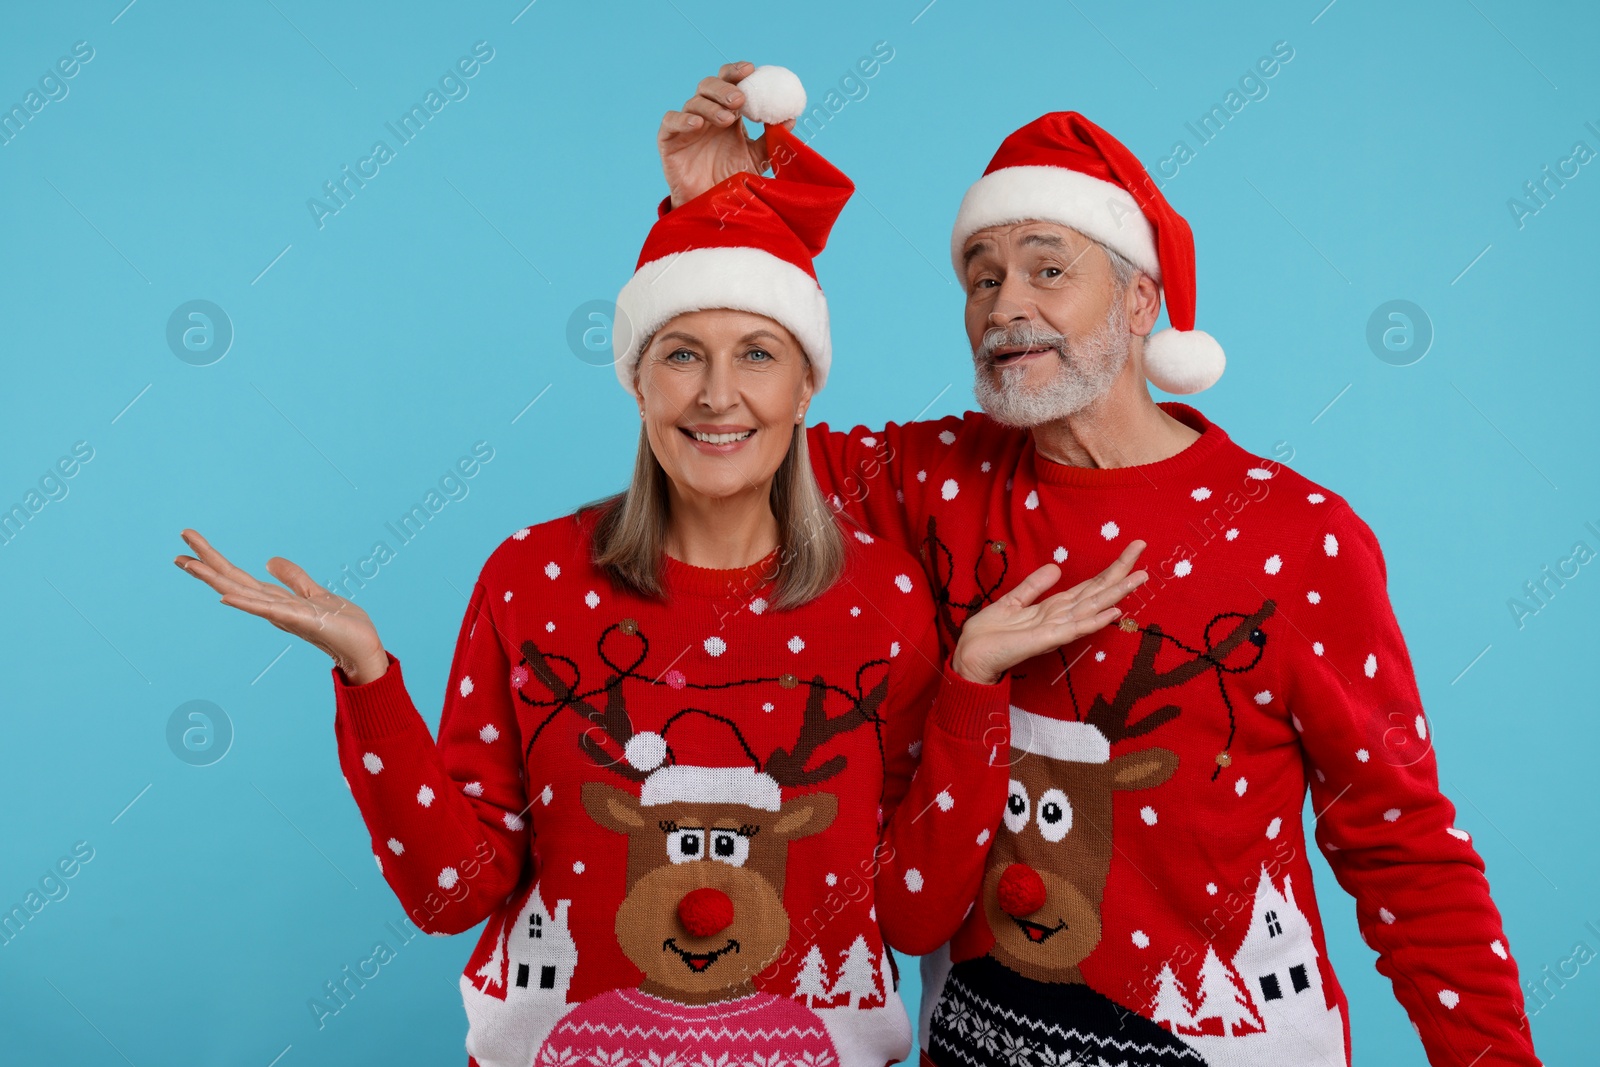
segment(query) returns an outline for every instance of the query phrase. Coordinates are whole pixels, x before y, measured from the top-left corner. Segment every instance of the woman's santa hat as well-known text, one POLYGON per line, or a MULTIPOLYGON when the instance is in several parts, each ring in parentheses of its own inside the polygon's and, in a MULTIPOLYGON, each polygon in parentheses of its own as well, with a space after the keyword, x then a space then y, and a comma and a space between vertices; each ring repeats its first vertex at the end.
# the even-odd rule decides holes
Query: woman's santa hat
POLYGON ((961 254, 968 238, 981 229, 1033 220, 1063 224, 1120 253, 1159 283, 1165 296, 1170 326, 1148 338, 1144 350, 1145 375, 1161 390, 1183 395, 1206 389, 1219 379, 1226 363, 1222 349, 1210 335, 1195 328, 1195 257, 1192 233, 1186 221, 1170 205, 1135 156, 1115 138, 1076 112, 1049 113, 1015 131, 1003 141, 981 179, 969 188, 961 205, 952 235, 951 256, 958 278, 966 274, 961 254))
POLYGON ((779 124, 804 112, 806 94, 797 77, 784 68, 764 65, 738 85, 746 98, 743 114, 766 123, 766 143, 773 176, 737 173, 657 220, 643 246, 635 274, 619 293, 613 343, 617 378, 630 393, 642 344, 671 319, 688 311, 730 309, 765 315, 786 327, 801 344, 813 368, 815 389, 823 387, 831 361, 828 309, 812 263, 825 246, 833 224, 855 188, 848 178, 779 124))

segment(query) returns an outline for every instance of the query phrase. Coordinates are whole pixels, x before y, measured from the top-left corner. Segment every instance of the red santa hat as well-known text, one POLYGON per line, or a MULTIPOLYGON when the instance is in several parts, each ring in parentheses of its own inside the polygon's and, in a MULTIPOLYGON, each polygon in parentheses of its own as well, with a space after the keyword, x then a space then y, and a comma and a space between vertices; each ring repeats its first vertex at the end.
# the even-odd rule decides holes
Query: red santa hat
POLYGON ((1107 763, 1110 758, 1110 742, 1099 728, 1087 722, 1056 719, 1030 712, 1013 705, 1010 709, 1010 743, 1012 748, 1046 757, 1052 760, 1091 763, 1107 763))
POLYGON ((1195 328, 1195 257, 1192 233, 1186 221, 1173 209, 1135 156, 1120 142, 1077 112, 1049 113, 1015 131, 1003 141, 980 180, 970 187, 960 207, 952 236, 951 257, 958 277, 963 277, 962 248, 973 233, 984 228, 1035 220, 1065 225, 1122 254, 1162 286, 1171 326, 1148 338, 1144 350, 1145 375, 1161 390, 1177 394, 1197 393, 1217 382, 1226 364, 1221 346, 1208 334, 1195 328))
POLYGON ((635 274, 619 293, 613 343, 617 378, 630 393, 642 344, 669 320, 688 311, 731 309, 766 315, 787 328, 801 344, 813 368, 815 388, 822 389, 832 360, 828 310, 812 261, 824 248, 834 222, 855 188, 848 178, 779 124, 804 112, 805 93, 797 77, 782 67, 764 66, 739 83, 746 97, 743 114, 766 123, 766 143, 773 170, 772 176, 738 173, 659 218, 645 241, 635 274))
POLYGON ((646 775, 641 786, 641 806, 652 806, 682 802, 738 804, 772 812, 780 810, 781 786, 759 764, 737 726, 730 720, 691 708, 672 716, 659 732, 636 732, 625 745, 624 758, 633 769, 646 775))

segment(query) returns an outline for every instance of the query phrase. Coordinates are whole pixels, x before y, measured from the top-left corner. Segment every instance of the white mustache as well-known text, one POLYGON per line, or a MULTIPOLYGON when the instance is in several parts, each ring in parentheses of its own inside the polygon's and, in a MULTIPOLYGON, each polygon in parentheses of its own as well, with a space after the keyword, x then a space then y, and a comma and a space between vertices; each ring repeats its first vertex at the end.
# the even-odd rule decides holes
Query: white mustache
POLYGON ((1069 351, 1069 341, 1065 335, 1030 324, 1019 327, 994 327, 985 333, 975 354, 982 363, 992 363, 995 351, 1002 347, 1044 347, 1053 348, 1063 356, 1069 351))

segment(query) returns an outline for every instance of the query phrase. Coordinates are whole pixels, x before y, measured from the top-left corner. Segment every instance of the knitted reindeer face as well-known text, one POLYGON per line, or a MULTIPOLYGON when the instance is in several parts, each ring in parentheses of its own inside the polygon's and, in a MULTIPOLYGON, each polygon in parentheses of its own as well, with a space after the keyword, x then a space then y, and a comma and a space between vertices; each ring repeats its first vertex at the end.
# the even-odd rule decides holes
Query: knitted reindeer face
POLYGON ((1132 663, 1112 696, 1097 695, 1081 720, 1054 719, 1012 707, 1011 733, 1013 773, 1002 828, 991 849, 982 890, 984 913, 996 941, 989 954, 1015 972, 1042 982, 1083 982, 1079 965, 1101 940, 1101 907, 1113 850, 1113 802, 1117 792, 1158 787, 1176 773, 1180 757, 1167 748, 1143 747, 1111 758, 1111 744, 1139 737, 1179 716, 1180 707, 1167 703, 1136 718, 1133 711, 1142 700, 1165 689, 1178 687, 1206 671, 1245 670, 1258 661, 1267 640, 1260 626, 1276 609, 1269 599, 1255 613, 1220 615, 1206 631, 1203 651, 1184 646, 1188 657, 1161 670, 1156 656, 1168 638, 1156 623, 1143 627, 1132 663), (1230 666, 1230 656, 1247 647, 1250 654, 1230 666))
MULTIPOLYGON (((617 913, 615 928, 622 951, 645 975, 642 991, 683 1004, 706 1004, 752 993, 755 979, 779 955, 789 938, 790 922, 782 899, 789 842, 827 830, 838 814, 838 798, 831 793, 795 791, 827 781, 845 769, 846 755, 838 752, 807 767, 818 750, 836 737, 877 719, 888 690, 888 671, 870 690, 851 692, 827 684, 821 676, 811 679, 796 742, 758 759, 733 721, 692 706, 669 716, 659 732, 635 732, 624 694, 624 680, 651 684, 635 670, 645 658, 645 648, 594 691, 585 691, 556 667, 571 662, 545 655, 531 639, 522 642, 523 662, 554 699, 523 701, 540 707, 571 708, 591 724, 579 737, 580 749, 597 764, 639 784, 639 794, 594 780, 581 787, 582 805, 597 824, 627 837, 626 896, 617 913), (735 741, 748 762, 735 766, 680 763, 666 739, 675 724, 687 718, 728 729, 729 748, 735 741), (843 697, 849 707, 831 717, 825 708, 830 694, 843 697), (599 692, 606 694, 603 707, 589 702, 599 692)), ((616 634, 645 643, 629 619, 608 629, 601 642, 616 634)), ((777 683, 789 688, 801 683, 791 674, 777 683)))
POLYGON ((625 954, 646 976, 644 991, 683 1003, 707 1003, 736 995, 779 954, 789 937, 789 920, 782 901, 788 842, 825 830, 838 812, 833 794, 819 793, 787 799, 774 810, 743 804, 678 802, 646 805, 626 791, 600 782, 589 782, 581 790, 585 808, 596 822, 628 837, 627 895, 616 916, 616 935, 625 954), (720 911, 692 910, 693 903, 707 898, 700 890, 713 889, 732 906, 720 911))
MULTIPOLYGON (((1045 982, 1081 981, 1076 967, 1101 940, 1100 909, 1112 851, 1112 809, 1115 792, 1156 786, 1167 780, 1178 767, 1178 755, 1164 748, 1148 748, 1102 762, 1060 758, 1013 748, 1013 774, 1001 830, 991 850, 982 891, 985 914, 996 941, 990 953, 1017 973, 1045 982)), ((1094 728, 1081 723, 1054 723, 1055 726, 1094 728)), ((1013 714, 1014 732, 1020 716, 1013 714)))

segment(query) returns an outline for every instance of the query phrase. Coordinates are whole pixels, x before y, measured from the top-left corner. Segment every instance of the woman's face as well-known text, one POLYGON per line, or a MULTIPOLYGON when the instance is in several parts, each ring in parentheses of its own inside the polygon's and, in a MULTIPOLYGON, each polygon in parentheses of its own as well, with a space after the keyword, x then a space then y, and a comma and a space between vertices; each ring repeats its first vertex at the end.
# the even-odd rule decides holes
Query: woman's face
POLYGON ((679 494, 706 499, 725 499, 748 491, 764 496, 791 443, 794 426, 802 420, 813 391, 811 369, 800 345, 785 327, 762 315, 732 310, 707 310, 680 314, 658 330, 641 356, 636 382, 643 423, 654 454, 679 494))

